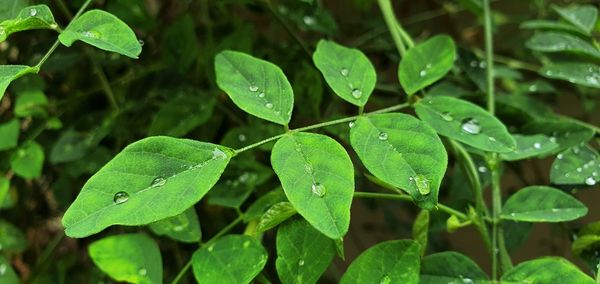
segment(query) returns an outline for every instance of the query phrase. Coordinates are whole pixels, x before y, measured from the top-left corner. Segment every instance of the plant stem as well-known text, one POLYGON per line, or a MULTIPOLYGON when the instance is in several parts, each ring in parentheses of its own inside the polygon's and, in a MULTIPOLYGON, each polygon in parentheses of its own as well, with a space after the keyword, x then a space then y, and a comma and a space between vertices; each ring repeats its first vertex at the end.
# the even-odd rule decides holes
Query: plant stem
MULTIPOLYGON (((493 237, 495 236, 496 240, 496 249, 495 254, 500 257, 500 273, 506 271, 512 267, 512 261, 511 261, 507 250, 505 244, 502 224, 499 216, 501 212, 502 202, 500 183, 500 174, 498 169, 491 169, 492 179, 492 186, 493 214, 493 220, 492 227, 494 231, 495 229, 495 234, 493 232, 493 237)), ((495 153, 494 156, 498 156, 495 153)))
MULTIPOLYGON (((222 229, 217 233, 210 239, 205 243, 200 245, 200 247, 203 247, 211 244, 217 240, 219 238, 230 231, 232 229, 241 222, 243 221, 243 215, 239 215, 237 218, 222 229)), ((179 282, 190 268, 192 265, 192 258, 190 258, 183 268, 182 268, 171 283, 171 284, 175 284, 179 282)))
MULTIPOLYGON (((348 122, 355 120, 361 116, 368 116, 376 114, 385 113, 395 111, 409 106, 408 102, 396 105, 375 111, 369 113, 347 117, 326 122, 316 124, 295 129, 288 130, 291 132, 300 132, 324 127, 337 124, 348 122)), ((236 150, 235 151, 236 155, 251 149, 276 140, 287 134, 283 133, 260 141, 236 150)))
POLYGON ((115 112, 119 112, 120 109, 117 102, 115 98, 115 95, 105 74, 103 70, 99 64, 94 60, 93 56, 92 56, 88 54, 90 62, 91 60, 93 67, 93 68, 99 79, 102 87, 103 91, 107 97, 108 101, 115 111, 115 112))
MULTIPOLYGON (((382 193, 360 192, 355 192, 353 197, 362 198, 368 198, 389 199, 394 200, 413 201, 412 197, 408 195, 404 194, 394 194, 382 193)), ((440 203, 438 203, 437 206, 441 211, 445 212, 450 215, 453 215, 461 219, 466 220, 469 218, 466 214, 447 206, 440 203)))
POLYGON ((493 116, 495 112, 494 89, 494 79, 493 56, 492 25, 490 3, 489 5, 489 0, 483 0, 484 16, 484 28, 485 46, 486 74, 487 109, 493 116))
MULTIPOLYGON (((377 0, 380 8, 389 31, 399 52, 400 56, 404 56, 407 49, 403 42, 403 30, 399 26, 398 22, 393 10, 393 7, 390 0, 377 0)), ((404 36, 406 36, 405 32, 404 36)))

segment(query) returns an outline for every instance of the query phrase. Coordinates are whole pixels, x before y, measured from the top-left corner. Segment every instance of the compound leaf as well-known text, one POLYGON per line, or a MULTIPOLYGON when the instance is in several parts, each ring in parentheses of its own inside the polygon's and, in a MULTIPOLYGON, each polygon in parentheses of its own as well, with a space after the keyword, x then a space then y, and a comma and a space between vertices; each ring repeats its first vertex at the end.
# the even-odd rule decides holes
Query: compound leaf
POLYGON ((507 200, 502 209, 501 218, 515 221, 534 222, 561 222, 574 220, 586 215, 588 211, 585 205, 570 195, 552 187, 542 186, 529 186, 518 191, 507 200))

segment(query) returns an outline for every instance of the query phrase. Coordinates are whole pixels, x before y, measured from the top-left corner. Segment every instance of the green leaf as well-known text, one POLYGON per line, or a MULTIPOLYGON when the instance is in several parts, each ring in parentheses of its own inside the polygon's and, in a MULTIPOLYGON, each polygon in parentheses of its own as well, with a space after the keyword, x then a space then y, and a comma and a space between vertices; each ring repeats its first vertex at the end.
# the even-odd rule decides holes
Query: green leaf
POLYGON ((503 153, 499 156, 504 160, 510 161, 514 161, 526 159, 534 157, 543 157, 552 153, 559 148, 559 145, 556 138, 552 138, 542 134, 532 135, 522 135, 516 134, 512 136, 516 142, 516 148, 513 152, 503 153))
POLYGON ((155 241, 147 236, 142 234, 124 234, 122 235, 109 236, 94 242, 89 247, 89 254, 95 265, 112 278, 118 281, 133 283, 162 283, 162 277, 163 273, 162 260, 159 248, 155 241))
POLYGON ((457 252, 448 251, 439 253, 432 254, 425 257, 421 260, 420 284, 455 283, 482 283, 480 284, 489 283, 489 278, 476 263, 466 256, 457 252))
POLYGON ((164 51, 166 62, 169 66, 173 66, 176 70, 183 71, 188 70, 197 59, 199 51, 199 40, 196 35, 194 18, 187 13, 182 15, 178 15, 177 19, 162 33, 162 46, 164 51))
POLYGON ((418 242, 421 248, 420 254, 422 257, 425 253, 427 248, 428 242, 429 225, 430 219, 430 215, 428 210, 421 210, 416 217, 412 227, 412 236, 415 241, 418 242))
POLYGON ((304 220, 300 218, 295 218, 288 221, 278 228, 276 239, 276 247, 277 251, 276 268, 280 279, 283 284, 294 283, 300 284, 309 283, 316 283, 330 264, 335 254, 335 246, 333 241, 320 233, 304 220))
POLYGON ((242 235, 227 235, 208 247, 204 247, 196 251, 192 257, 192 262, 193 270, 196 280, 200 283, 245 284, 250 282, 261 272, 267 261, 268 257, 267 252, 260 242, 250 236, 242 235))
POLYGON ((293 216, 297 213, 296 209, 288 202, 279 202, 274 204, 267 210, 262 215, 259 220, 256 227, 256 233, 260 233, 266 231, 275 227, 293 216))
POLYGON ((27 241, 25 235, 21 231, 21 230, 12 224, 4 220, 0 219, 0 251, 5 252, 10 252, 19 253, 25 250, 27 246, 27 241))
POLYGON ((576 84, 589 87, 600 88, 600 65, 589 62, 553 62, 546 65, 539 70, 539 74, 548 78, 564 80, 576 84))
POLYGON ((431 209, 437 204, 438 191, 447 166, 447 155, 443 145, 435 130, 423 122, 409 115, 397 113, 389 113, 357 118, 350 130, 350 141, 353 148, 367 169, 380 180, 399 188, 409 193, 415 202, 422 208, 431 209))
POLYGON ((409 50, 401 60, 398 73, 399 80, 403 88, 409 96, 437 81, 446 75, 450 71, 454 64, 454 60, 456 55, 456 50, 453 39, 446 35, 437 35, 417 45, 409 50))
POLYGON ((585 205, 570 195, 552 187, 542 186, 529 186, 518 191, 507 200, 502 209, 501 218, 509 220, 531 222, 561 222, 574 220, 586 215, 588 211, 585 205))
POLYGON ((544 134, 551 137, 549 138, 560 145, 560 149, 564 149, 580 145, 580 144, 588 141, 593 137, 595 132, 591 129, 574 122, 562 119, 540 119, 531 121, 525 125, 523 129, 526 133, 537 134, 544 134))
POLYGON ((11 82, 26 74, 31 73, 37 73, 36 69, 32 67, 23 65, 0 65, 0 101, 5 93, 7 88, 11 82))
POLYGON ((281 202, 288 201, 284 194, 282 189, 280 187, 276 189, 268 192, 260 197, 253 203, 248 208, 245 212, 243 217, 246 222, 259 219, 266 212, 275 204, 281 202))
POLYGON ((375 87, 377 76, 375 69, 370 61, 360 50, 343 46, 332 41, 324 40, 319 40, 316 50, 313 54, 313 60, 316 67, 320 70, 328 84, 337 95, 348 102, 360 107, 364 106, 368 100, 375 87))
POLYGON ((534 223, 528 222, 519 222, 507 220, 502 221, 503 227, 503 234, 505 239, 506 247, 509 252, 515 251, 523 245, 527 241, 529 237, 534 223))
POLYGON ((415 106, 416 114, 423 120, 433 127, 439 134, 456 140, 481 150, 492 152, 513 152, 516 148, 516 143, 502 122, 477 105, 460 99, 444 96, 421 99, 415 106))
POLYGON ((201 239, 201 232, 199 220, 194 207, 192 207, 182 213, 150 224, 150 228, 156 235, 165 235, 178 241, 191 243, 194 242, 199 242, 201 239))
POLYGON ((135 34, 128 25, 115 16, 107 12, 100 10, 91 10, 86 12, 78 18, 70 23, 64 31, 59 35, 59 39, 62 44, 68 47, 72 45, 75 41, 79 40, 103 50, 114 52, 127 56, 131 58, 137 59, 142 50, 142 48, 135 34))
POLYGON ((592 251, 596 249, 600 246, 600 235, 582 235, 580 236, 579 236, 573 241, 572 246, 572 250, 574 255, 582 258, 582 254, 587 250, 591 250, 592 251))
POLYGON ((41 117, 43 118, 47 116, 46 107, 48 104, 48 100, 46 96, 42 91, 38 90, 28 90, 19 93, 15 101, 14 113, 16 117, 41 117))
POLYGON ((27 179, 31 179, 36 178, 41 176, 44 159, 44 153, 42 148, 37 142, 33 141, 29 141, 19 147, 19 149, 12 154, 10 160, 11 164, 11 168, 15 174, 23 178, 27 179))
POLYGON ((5 123, 0 124, 0 137, 3 137, 0 140, 0 151, 10 149, 16 147, 18 143, 20 125, 19 124, 19 120, 13 119, 5 123))
POLYGON ((315 228, 332 239, 338 239, 344 236, 348 230, 350 219, 350 208, 354 191, 354 169, 351 161, 345 149, 333 139, 323 135, 317 134, 300 132, 287 134, 278 140, 273 148, 271 158, 272 167, 281 181, 285 193, 289 200, 299 213, 315 228))
POLYGON ((565 20, 582 31, 589 35, 592 31, 596 23, 598 11, 597 8, 592 5, 573 5, 566 7, 553 6, 551 7, 565 20))
POLYGON ((180 214, 200 200, 217 181, 233 154, 233 150, 218 145, 190 140, 158 136, 146 138, 129 145, 99 171, 87 181, 77 198, 64 215, 62 222, 66 229, 66 235, 73 237, 84 237, 99 232, 109 226, 117 224, 124 225, 143 225, 180 214))
POLYGON ((163 135, 175 137, 180 137, 184 136, 197 127, 207 122, 211 117, 213 113, 213 109, 216 102, 214 98, 202 95, 199 90, 184 90, 177 96, 162 105, 160 109, 155 115, 149 129, 149 135, 163 135))
POLYGON ((72 129, 68 129, 60 134, 61 135, 51 149, 49 159, 52 164, 56 164, 74 161, 83 157, 87 154, 91 147, 95 146, 94 140, 95 140, 93 135, 87 133, 77 132, 72 129))
POLYGON ((565 259, 558 257, 545 257, 523 262, 511 269, 502 276, 502 283, 522 283, 535 284, 558 283, 594 284, 596 282, 587 275, 581 271, 574 265, 565 259))
POLYGON ((59 29, 48 6, 44 5, 34 5, 21 9, 16 18, 11 19, 0 22, 0 42, 4 41, 10 34, 22 31, 38 29, 59 29))
POLYGON ((207 195, 209 204, 233 208, 239 208, 255 189, 259 186, 272 178, 273 172, 270 167, 265 166, 253 159, 237 159, 230 164, 223 174, 220 180, 207 195))
POLYGON ((552 32, 546 32, 542 33, 537 33, 526 42, 527 47, 533 50, 544 52, 567 52, 586 55, 599 59, 600 59, 600 51, 596 47, 580 38, 579 37, 564 33, 552 32))
POLYGON ((523 29, 533 29, 548 30, 561 31, 583 35, 589 35, 589 33, 585 32, 574 26, 570 24, 556 21, 542 20, 529 20, 521 23, 519 27, 523 29))
POLYGON ((594 186, 600 179, 600 156, 596 150, 589 146, 585 145, 577 145, 558 154, 552 165, 550 175, 550 181, 555 184, 584 184, 588 186, 594 186))
POLYGON ((396 240, 382 242, 368 249, 359 255, 350 265, 340 281, 341 284, 356 283, 371 283, 375 284, 386 283, 397 283, 410 284, 419 282, 420 248, 419 244, 411 240, 396 240))
POLYGON ((4 176, 0 176, 0 209, 10 208, 14 205, 14 201, 12 195, 11 197, 10 184, 10 180, 4 176))
POLYGON ((277 66, 267 61, 256 58, 240 52, 226 50, 218 54, 215 58, 215 68, 217 84, 221 90, 228 94, 234 103, 243 110, 253 115, 266 120, 283 125, 287 125, 291 118, 292 111, 294 100, 292 87, 281 69, 277 66))
POLYGON ((0 5, 0 21, 11 19, 17 16, 20 10, 28 5, 28 0, 10 0, 6 2, 3 2, 3 5, 0 5))
POLYGON ((2 255, 0 255, 0 283, 19 283, 19 278, 18 276, 13 269, 9 260, 7 259, 2 255))

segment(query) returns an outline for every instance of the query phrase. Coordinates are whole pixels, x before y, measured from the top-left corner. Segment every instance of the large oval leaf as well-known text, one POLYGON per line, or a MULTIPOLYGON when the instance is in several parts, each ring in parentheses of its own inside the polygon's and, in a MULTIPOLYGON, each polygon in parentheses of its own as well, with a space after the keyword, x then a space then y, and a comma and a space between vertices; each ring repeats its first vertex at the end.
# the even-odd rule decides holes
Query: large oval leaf
POLYGON ((551 167, 550 178, 551 182, 557 184, 584 184, 588 186, 593 186, 600 181, 600 156, 596 150, 587 145, 577 145, 558 154, 551 167))
POLYGON ((345 149, 333 139, 323 135, 310 133, 291 133, 282 137, 275 145, 272 150, 271 161, 274 170, 281 182, 286 195, 291 203, 304 218, 320 232, 333 239, 343 238, 349 228, 351 203, 354 191, 354 169, 351 161, 345 149))
POLYGON ((437 203, 438 192, 447 164, 447 155, 444 147, 435 130, 423 122, 411 116, 397 113, 389 113, 357 118, 350 132, 350 140, 352 146, 368 170, 381 180, 404 190, 409 193, 418 205, 427 209, 433 208, 437 203))
POLYGON ((375 284, 386 283, 401 283, 405 284, 418 283, 419 279, 420 253, 420 248, 419 244, 411 240, 396 240, 390 241, 382 242, 366 250, 353 261, 343 276, 340 282, 342 284, 359 283, 364 284, 371 283, 375 284))
POLYGON ((161 254, 158 246, 154 240, 142 234, 126 234, 107 237, 94 242, 89 247, 89 253, 91 258, 95 264, 112 278, 118 281, 122 281, 132 283, 162 283, 162 277, 163 271, 161 254))
POLYGON ((311 283, 315 283, 326 270, 332 261, 335 254, 335 246, 334 241, 326 237, 301 218, 294 218, 283 224, 277 231, 276 244, 277 251, 276 268, 280 279, 283 284, 293 283, 298 284, 311 283))
POLYGON ((219 178, 233 154, 233 150, 218 145, 191 140, 157 136, 143 139, 128 146, 87 181, 77 198, 65 213, 62 222, 66 229, 66 234, 72 237, 84 237, 98 232, 109 226, 117 224, 126 225, 143 225, 180 214, 200 200, 219 178))
POLYGON ((561 222, 574 220, 586 215, 588 210, 582 203, 570 195, 561 191, 561 190, 545 186, 529 186, 518 191, 507 200, 502 209, 501 218, 515 221, 536 222, 561 222))
POLYGON ((196 280, 200 283, 244 284, 249 283, 261 272, 267 261, 267 252, 260 242, 250 236, 242 235, 227 235, 208 247, 204 247, 196 251, 192 257, 192 262, 193 270, 196 280))
POLYGON ((21 9, 16 18, 4 21, 0 23, 0 42, 4 41, 10 34, 21 31, 37 29, 57 29, 58 27, 50 10, 47 5, 35 5, 21 9))
POLYGON ((402 59, 399 67, 398 76, 401 84, 407 94, 411 95, 435 82, 445 76, 452 68, 456 54, 456 49, 452 38, 446 35, 437 35, 417 45, 409 50, 402 59))
POLYGON ((156 235, 165 235, 173 239, 183 242, 187 242, 191 243, 200 241, 201 237, 201 229, 197 214, 193 206, 184 212, 175 216, 164 219, 151 224, 150 223, 150 228, 156 235))
POLYGON ((328 84, 339 97, 357 106, 364 106, 375 87, 376 81, 376 74, 375 69, 367 57, 359 50, 342 46, 332 41, 324 40, 320 40, 313 55, 313 60, 316 67, 320 70, 328 84))
POLYGON ((559 148, 556 137, 549 137, 545 135, 541 134, 531 135, 522 135, 516 134, 512 136, 516 142, 516 149, 512 152, 503 153, 500 155, 503 160, 511 161, 515 161, 535 157, 543 157, 550 154, 554 151, 559 148))
POLYGON ((112 14, 101 10, 89 10, 69 24, 65 30, 59 35, 59 39, 62 44, 66 46, 71 46, 75 41, 80 40, 91 45, 103 50, 114 52, 127 56, 131 58, 137 59, 142 50, 142 47, 135 34, 128 25, 112 14))
POLYGON ((219 53, 215 58, 215 68, 217 84, 232 100, 237 106, 248 113, 263 119, 284 125, 288 124, 291 118, 294 99, 292 87, 281 69, 277 66, 267 61, 253 57, 244 53, 226 50, 219 53))
POLYGON ((440 134, 485 151, 496 152, 513 152, 516 148, 516 142, 508 132, 505 126, 496 118, 480 107, 472 103, 456 98, 444 96, 426 98, 421 100, 415 105, 415 109, 419 117, 430 125, 440 134))
POLYGON ((520 263, 520 264, 514 267, 504 274, 501 279, 503 283, 521 283, 536 284, 559 283, 595 284, 595 281, 570 262, 560 257, 544 257, 520 263))
POLYGON ((539 74, 548 78, 564 80, 576 84, 589 87, 600 88, 600 65, 589 62, 564 62, 551 62, 539 70, 539 74))
POLYGON ((554 32, 545 32, 536 34, 525 43, 527 47, 533 50, 544 52, 565 52, 586 55, 600 60, 600 50, 586 41, 576 36, 564 33, 554 32))
POLYGON ((421 260, 420 284, 455 283, 479 283, 484 284, 489 283, 489 278, 474 261, 462 254, 456 252, 448 251, 439 253, 432 254, 425 257, 421 260))

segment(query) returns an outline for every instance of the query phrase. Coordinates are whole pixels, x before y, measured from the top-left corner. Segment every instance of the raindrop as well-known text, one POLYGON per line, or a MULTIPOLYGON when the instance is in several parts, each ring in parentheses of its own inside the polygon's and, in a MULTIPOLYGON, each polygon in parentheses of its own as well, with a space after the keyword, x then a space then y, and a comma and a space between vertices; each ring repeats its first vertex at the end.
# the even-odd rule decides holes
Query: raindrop
POLYGON ((553 212, 557 212, 560 210, 556 208, 552 208, 551 211, 553 212))
POLYGON ((315 18, 311 16, 307 15, 303 17, 303 20, 305 24, 309 26, 314 24, 315 22, 315 18))
POLYGON ((468 278, 464 278, 463 277, 462 282, 466 284, 470 284, 474 283, 472 279, 468 278))
POLYGON ((165 178, 161 177, 156 177, 151 183, 151 187, 158 187, 163 186, 166 182, 167 180, 165 178))
POLYGON ((259 86, 251 85, 250 84, 249 89, 251 92, 255 92, 258 91, 259 88, 257 87, 259 86))
POLYGON ((488 136, 488 140, 492 142, 496 142, 497 141, 496 138, 490 136, 489 138, 488 136))
POLYGON ((541 149, 542 146, 541 143, 537 142, 536 141, 533 145, 534 148, 537 149, 541 149))
POLYGON ((245 241, 243 244, 243 248, 248 248, 250 245, 250 241, 245 241))
POLYGON ((345 68, 343 68, 343 70, 342 68, 340 72, 341 74, 341 75, 345 77, 349 75, 349 70, 345 68))
POLYGON ((564 159, 562 158, 564 157, 563 154, 558 154, 557 157, 557 159, 562 160, 560 159, 564 159))
POLYGON ((138 273, 139 275, 144 276, 147 274, 147 270, 144 268, 140 268, 142 269, 139 269, 138 273))
POLYGON ((378 136, 379 140, 384 141, 386 141, 388 138, 388 134, 385 132, 380 132, 378 136))
POLYGON ((549 141, 553 143, 556 143, 557 142, 557 138, 553 136, 549 138, 549 141))
POLYGON ((544 73, 548 76, 554 75, 552 74, 554 73, 550 70, 548 70, 544 73))
POLYGON ((430 183, 428 179, 423 175, 419 174, 417 174, 413 179, 416 185, 418 190, 421 195, 428 195, 430 192, 430 183))
POLYGON ((420 77, 422 77, 426 76, 427 72, 426 70, 421 70, 419 74, 420 77))
POLYGON ((472 118, 467 118, 462 121, 461 128, 464 132, 471 134, 479 134, 481 130, 481 128, 478 121, 476 119, 472 118))
POLYGON ((212 252, 214 248, 214 245, 209 246, 207 249, 209 252, 212 252))
POLYGON ((7 269, 7 265, 5 264, 0 264, 0 275, 4 275, 7 269))
POLYGON ((480 62, 479 63, 479 67, 483 69, 484 67, 485 69, 487 65, 486 62, 482 61, 480 62))
POLYGON ((114 195, 113 200, 115 204, 121 204, 127 202, 129 198, 129 196, 126 192, 120 191, 122 192, 118 192, 114 195))
POLYGON ((577 167, 579 168, 576 168, 577 173, 578 172, 582 172, 582 168, 581 167, 577 167))
POLYGON ((29 15, 33 17, 37 15, 37 10, 35 9, 30 9, 29 14, 29 15))
POLYGON ((302 259, 300 259, 298 263, 299 266, 303 266, 305 263, 306 262, 302 259))
POLYGON ((487 172, 487 168, 484 166, 480 166, 479 165, 478 170, 480 173, 485 173, 487 172))
POLYGON ((360 99, 362 95, 362 91, 356 88, 354 88, 351 93, 354 98, 356 99, 360 99))
POLYGON ((444 120, 449 122, 454 120, 454 119, 450 113, 451 112, 444 112, 440 114, 441 116, 444 120))
POLYGON ((269 102, 265 104, 265 107, 269 109, 272 109, 273 108, 273 104, 269 102))
POLYGON ((242 142, 246 141, 247 138, 246 137, 244 134, 239 134, 238 136, 238 140, 242 142))
POLYGON ((185 226, 179 225, 178 226, 174 226, 173 229, 173 231, 178 232, 184 231, 182 230, 186 227, 185 226))
POLYGON ((477 61, 471 61, 470 64, 471 67, 477 67, 478 63, 477 61))
POLYGON ((225 159, 227 156, 227 154, 220 149, 215 147, 213 150, 212 155, 213 153, 213 159, 225 159))
POLYGON ((585 184, 591 186, 595 185, 596 183, 596 181, 594 177, 591 176, 589 177, 585 180, 585 184))
POLYGON ((579 154, 580 150, 579 147, 574 147, 572 150, 573 153, 575 154, 579 154))
POLYGON ((599 174, 597 172, 593 172, 592 175, 592 176, 596 176, 599 174))
POLYGON ((265 93, 263 92, 262 92, 258 94, 259 99, 260 98, 264 98, 265 97, 265 93))
POLYGON ((101 35, 97 32, 91 31, 85 31, 81 34, 83 34, 83 36, 91 38, 99 38, 100 36, 101 35))
POLYGON ((355 126, 355 122, 354 121, 350 121, 352 122, 348 122, 350 123, 348 124, 350 128, 353 128, 355 126))
POLYGON ((531 84, 533 85, 530 85, 528 89, 529 89, 530 92, 536 92, 537 90, 537 86, 535 84, 531 84))
POLYGON ((138 40, 138 43, 141 45, 139 46, 144 46, 145 42, 142 40, 138 40))
POLYGON ((326 188, 320 183, 317 182, 312 184, 311 189, 312 193, 318 196, 319 197, 323 197, 326 193, 326 188))

